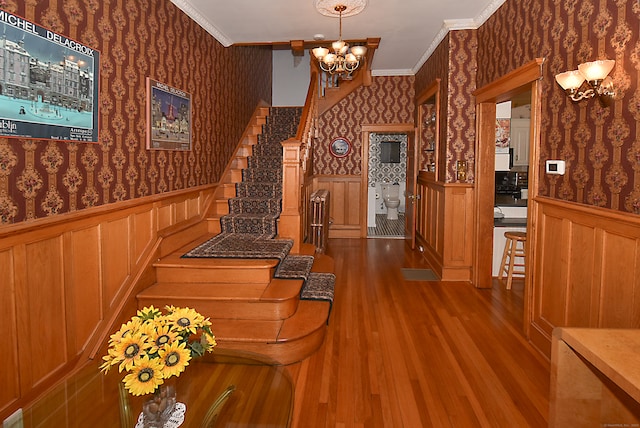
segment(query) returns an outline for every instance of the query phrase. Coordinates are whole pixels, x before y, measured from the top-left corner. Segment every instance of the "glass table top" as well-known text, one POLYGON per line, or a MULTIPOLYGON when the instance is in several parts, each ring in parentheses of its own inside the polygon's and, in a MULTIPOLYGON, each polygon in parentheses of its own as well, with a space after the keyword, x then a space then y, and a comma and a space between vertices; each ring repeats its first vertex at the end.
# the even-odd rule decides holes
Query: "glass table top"
MULTIPOLYGON (((249 353, 215 348, 213 353, 191 360, 185 371, 177 378, 172 378, 177 391, 177 402, 184 403, 186 409, 184 421, 181 427, 201 427, 204 417, 216 401, 224 403, 214 426, 219 427, 229 426, 242 427, 268 426, 273 428, 289 426, 293 407, 294 388, 291 377, 284 367, 277 365, 263 357, 249 353), (219 400, 226 392, 226 400, 219 400)), ((130 423, 121 423, 119 391, 119 384, 126 373, 119 373, 115 367, 106 376, 97 368, 102 361, 96 360, 84 366, 63 382, 57 385, 28 407, 23 409, 24 428, 48 427, 93 428, 126 426, 130 423)), ((135 426, 145 397, 137 397, 127 394, 135 426)))

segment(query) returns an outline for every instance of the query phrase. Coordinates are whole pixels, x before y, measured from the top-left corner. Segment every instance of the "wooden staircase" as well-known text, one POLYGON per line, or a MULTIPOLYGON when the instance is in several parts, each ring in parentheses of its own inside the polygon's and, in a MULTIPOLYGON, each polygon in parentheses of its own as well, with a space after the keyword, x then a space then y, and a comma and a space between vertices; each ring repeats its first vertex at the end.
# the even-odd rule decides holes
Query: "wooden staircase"
MULTIPOLYGON (((154 263, 157 282, 137 295, 139 308, 152 305, 161 308, 169 304, 182 307, 191 307, 211 319, 218 346, 222 348, 245 350, 265 355, 284 365, 297 362, 312 354, 323 342, 328 320, 330 306, 328 302, 300 300, 299 294, 304 281, 273 278, 277 260, 267 259, 205 259, 181 258, 181 255, 213 236, 206 235, 154 263)), ((315 255, 313 271, 333 272, 333 259, 324 255, 315 255)), ((316 250, 311 245, 304 245, 305 253, 312 254, 316 250)))
MULTIPOLYGON (((181 245, 153 264, 157 282, 137 295, 139 308, 152 305, 159 308, 169 305, 193 308, 211 320, 217 343, 220 348, 243 350, 265 355, 284 365, 298 362, 315 352, 323 342, 330 312, 330 304, 325 301, 300 300, 300 292, 303 280, 273 278, 278 261, 274 259, 215 259, 181 258, 182 255, 220 232, 220 217, 228 213, 228 199, 235 196, 235 183, 242 180, 242 170, 247 164, 247 159, 257 141, 257 137, 268 109, 258 109, 258 114, 243 136, 234 156, 225 172, 223 181, 216 192, 211 214, 206 220, 208 233, 189 238, 190 243, 183 239, 175 239, 181 245)), ((314 255, 313 272, 334 272, 333 261, 329 256, 315 253, 315 247, 309 244, 302 244, 300 254, 314 255)))

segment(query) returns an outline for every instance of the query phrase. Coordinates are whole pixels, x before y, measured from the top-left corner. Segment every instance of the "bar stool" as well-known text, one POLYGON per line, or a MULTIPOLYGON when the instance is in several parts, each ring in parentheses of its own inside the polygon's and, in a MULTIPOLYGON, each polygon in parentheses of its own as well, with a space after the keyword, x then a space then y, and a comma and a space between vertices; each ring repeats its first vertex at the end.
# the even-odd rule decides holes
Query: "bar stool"
POLYGON ((506 290, 511 290, 512 277, 516 276, 524 278, 525 274, 526 250, 526 232, 508 231, 504 233, 506 240, 498 278, 502 280, 505 273, 507 274, 506 290))

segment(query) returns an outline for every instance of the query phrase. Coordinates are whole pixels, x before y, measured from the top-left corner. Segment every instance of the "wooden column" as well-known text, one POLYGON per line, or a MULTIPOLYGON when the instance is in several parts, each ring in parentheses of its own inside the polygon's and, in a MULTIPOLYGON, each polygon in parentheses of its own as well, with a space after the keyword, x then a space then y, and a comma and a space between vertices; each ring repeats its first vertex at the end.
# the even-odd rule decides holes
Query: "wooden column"
POLYGON ((283 175, 282 179, 283 183, 282 208, 278 229, 278 235, 282 238, 293 239, 294 243, 292 250, 293 253, 299 253, 302 239, 301 191, 302 185, 301 150, 302 144, 298 139, 291 138, 282 142, 283 150, 283 175))

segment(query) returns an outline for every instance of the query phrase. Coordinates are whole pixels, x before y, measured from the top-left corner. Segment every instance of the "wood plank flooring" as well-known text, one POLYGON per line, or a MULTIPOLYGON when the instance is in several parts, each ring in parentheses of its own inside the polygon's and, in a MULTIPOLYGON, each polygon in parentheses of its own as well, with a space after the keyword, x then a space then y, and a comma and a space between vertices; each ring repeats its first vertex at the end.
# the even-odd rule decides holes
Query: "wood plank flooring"
POLYGON ((403 279, 400 268, 429 268, 420 253, 410 251, 403 240, 365 239, 330 239, 327 253, 335 259, 336 284, 334 305, 325 342, 315 355, 289 368, 296 383, 295 405, 292 426, 304 428, 327 427, 345 428, 352 427, 547 427, 550 364, 522 336, 523 291, 521 281, 516 281, 509 292, 497 284, 490 290, 479 290, 466 283, 407 281, 403 279))

